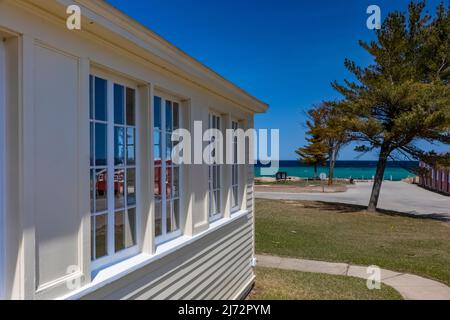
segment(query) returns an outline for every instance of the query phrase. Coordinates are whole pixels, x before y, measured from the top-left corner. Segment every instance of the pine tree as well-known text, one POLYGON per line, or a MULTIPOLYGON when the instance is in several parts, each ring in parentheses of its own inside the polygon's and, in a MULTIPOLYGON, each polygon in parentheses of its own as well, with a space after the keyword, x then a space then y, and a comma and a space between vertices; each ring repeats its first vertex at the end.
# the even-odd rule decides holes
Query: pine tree
POLYGON ((341 113, 341 108, 339 108, 339 103, 331 102, 324 102, 316 106, 314 106, 307 112, 314 126, 311 130, 316 137, 326 145, 329 164, 328 184, 332 186, 334 177, 334 168, 341 149, 343 147, 351 141, 351 136, 346 126, 346 122, 344 120, 345 115, 341 113))
POLYGON ((322 166, 326 165, 327 157, 327 147, 319 136, 316 130, 318 124, 313 121, 308 120, 306 124, 310 130, 307 133, 307 135, 311 136, 306 139, 308 143, 305 147, 300 148, 295 151, 300 156, 299 161, 306 164, 314 166, 314 179, 317 179, 318 175, 318 166, 322 166))
POLYGON ((395 12, 388 15, 383 23, 382 28, 377 31, 377 40, 370 43, 360 42, 360 44, 373 58, 374 63, 363 69, 350 60, 345 60, 345 66, 357 78, 356 83, 346 80, 344 84, 334 83, 334 88, 343 95, 344 100, 340 107, 349 117, 348 128, 353 132, 353 138, 361 143, 356 150, 364 152, 378 150, 379 156, 373 189, 368 207, 369 211, 376 211, 381 187, 388 158, 424 159, 436 163, 449 161, 450 153, 442 153, 426 152, 417 142, 422 141, 450 144, 450 7, 446 9, 441 3, 434 18, 424 13, 425 2, 415 3, 411 2, 407 13, 395 12))

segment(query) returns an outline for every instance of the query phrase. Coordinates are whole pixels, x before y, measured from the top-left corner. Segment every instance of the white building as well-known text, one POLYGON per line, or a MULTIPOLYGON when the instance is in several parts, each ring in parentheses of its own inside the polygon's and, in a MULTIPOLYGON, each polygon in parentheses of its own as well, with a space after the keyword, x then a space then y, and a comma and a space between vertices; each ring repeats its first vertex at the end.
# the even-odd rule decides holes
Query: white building
POLYGON ((254 113, 266 112, 267 106, 103 1, 81 0, 0 0, 0 83, 0 298, 12 299, 236 299, 244 296, 254 282, 253 185, 253 167, 249 165, 174 165, 170 158, 170 133, 179 126, 191 130, 195 120, 222 130, 228 128, 252 128, 254 113), (82 21, 81 30, 70 31, 66 26, 67 7, 73 3, 81 7, 82 21))

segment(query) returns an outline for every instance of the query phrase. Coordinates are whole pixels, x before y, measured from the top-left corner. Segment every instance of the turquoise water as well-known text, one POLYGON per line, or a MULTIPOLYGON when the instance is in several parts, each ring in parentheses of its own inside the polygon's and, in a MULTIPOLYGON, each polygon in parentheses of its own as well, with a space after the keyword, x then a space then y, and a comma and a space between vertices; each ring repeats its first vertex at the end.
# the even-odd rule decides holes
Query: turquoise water
MULTIPOLYGON (((366 179, 371 179, 375 174, 376 170, 376 166, 366 167, 350 166, 348 167, 337 167, 334 172, 335 178, 343 178, 366 179)), ((279 171, 287 172, 289 176, 305 178, 312 178, 314 175, 314 170, 312 167, 300 166, 293 167, 289 166, 287 167, 280 167, 279 171)), ((399 181, 406 178, 415 176, 416 175, 407 170, 403 168, 395 167, 387 167, 385 173, 385 179, 388 180, 399 181)), ((328 167, 318 167, 318 174, 323 173, 328 174, 328 167)), ((255 177, 261 177, 260 171, 261 167, 255 167, 255 177)))

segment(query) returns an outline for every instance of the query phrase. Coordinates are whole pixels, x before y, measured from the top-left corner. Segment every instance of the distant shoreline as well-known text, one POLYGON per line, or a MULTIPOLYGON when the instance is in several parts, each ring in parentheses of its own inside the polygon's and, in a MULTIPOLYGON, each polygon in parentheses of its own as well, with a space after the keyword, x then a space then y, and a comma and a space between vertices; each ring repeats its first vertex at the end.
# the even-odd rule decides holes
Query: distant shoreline
MULTIPOLYGON (((338 160, 336 163, 336 167, 371 167, 376 166, 377 162, 376 160, 338 160)), ((417 168, 419 165, 419 161, 387 161, 387 167, 396 168, 400 167, 413 168, 417 168)), ((310 167, 310 165, 304 164, 297 160, 279 160, 279 167, 310 167)), ((270 165, 262 165, 259 161, 255 165, 256 168, 267 167, 270 165)), ((327 166, 329 164, 327 161, 327 166)))
MULTIPOLYGON (((337 161, 334 174, 334 178, 341 179, 371 180, 375 174, 377 162, 375 161, 337 161)), ((392 161, 388 162, 384 177, 385 180, 399 181, 416 176, 416 175, 413 171, 419 166, 419 162, 415 161, 401 161, 395 162, 392 161)), ((312 166, 306 165, 294 160, 280 161, 278 172, 279 171, 287 172, 288 176, 292 177, 296 177, 304 179, 310 179, 314 177, 314 170, 312 166)), ((255 165, 255 177, 272 177, 275 175, 261 175, 261 168, 266 167, 260 164, 255 165)), ((318 169, 318 174, 325 173, 323 174, 328 175, 329 168, 326 166, 320 166, 318 169)))

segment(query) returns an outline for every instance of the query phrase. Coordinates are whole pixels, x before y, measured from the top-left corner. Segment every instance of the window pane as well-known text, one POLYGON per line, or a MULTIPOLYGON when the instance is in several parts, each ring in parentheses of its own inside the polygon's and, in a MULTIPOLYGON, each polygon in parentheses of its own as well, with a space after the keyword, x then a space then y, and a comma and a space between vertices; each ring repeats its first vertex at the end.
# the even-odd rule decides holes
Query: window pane
POLYGON ((124 178, 125 170, 123 169, 117 169, 116 171, 115 169, 114 180, 114 193, 115 205, 115 209, 121 209, 125 207, 125 187, 124 183, 125 179, 124 178))
POLYGON ((136 195, 135 191, 136 185, 136 179, 135 174, 136 170, 134 169, 127 169, 127 178, 126 176, 127 182, 127 206, 131 206, 136 204, 136 195))
POLYGON ((125 139, 124 128, 122 127, 114 127, 114 164, 117 166, 123 166, 125 163, 125 139))
POLYGON ((95 80, 95 119, 101 121, 107 121, 107 81, 103 79, 96 77, 95 80))
POLYGON ((216 194, 215 192, 211 192, 210 195, 210 200, 211 206, 210 211, 211 215, 213 215, 217 213, 217 203, 216 194))
POLYGON ((216 175, 217 179, 216 183, 216 187, 215 187, 216 189, 220 188, 221 182, 221 176, 220 172, 221 168, 220 166, 215 166, 217 174, 216 172, 216 175))
POLYGON ((175 218, 174 220, 176 228, 174 229, 178 230, 180 227, 180 200, 178 199, 176 200, 174 200, 173 205, 174 216, 175 218))
POLYGON ((162 202, 155 202, 155 235, 158 236, 162 235, 162 202))
POLYGON ((172 167, 168 166, 170 167, 166 167, 166 194, 168 199, 170 199, 172 196, 172 189, 171 185, 172 181, 172 167))
POLYGON ((100 166, 106 166, 107 164, 107 126, 106 124, 102 124, 96 123, 95 126, 95 165, 100 166))
POLYGON ((213 189, 217 189, 218 187, 218 173, 217 166, 213 166, 213 189))
POLYGON ((180 168, 178 167, 174 167, 173 170, 173 196, 174 198, 178 198, 179 196, 180 184, 179 180, 180 172, 180 168))
POLYGON ((154 130, 154 159, 161 159, 161 135, 160 131, 156 130, 154 130))
POLYGON ((124 213, 125 212, 121 211, 115 213, 115 224, 114 229, 115 229, 114 233, 115 237, 115 252, 121 251, 125 248, 124 241, 125 232, 124 225, 124 213))
POLYGON ((95 217, 93 216, 91 216, 91 260, 95 260, 95 217))
POLYGON ((136 241, 136 210, 134 209, 129 209, 126 216, 125 217, 125 248, 129 248, 134 246, 137 242, 136 241))
POLYGON ((173 106, 173 129, 175 130, 179 128, 179 107, 178 103, 174 103, 173 106))
POLYGON ((234 186, 232 191, 232 206, 235 207, 238 205, 238 186, 234 186))
POLYGON ((90 126, 90 166, 94 166, 94 159, 95 155, 94 152, 94 125, 91 121, 90 126))
POLYGON ((162 195, 161 184, 161 167, 155 167, 155 180, 154 191, 155 201, 161 200, 162 195))
POLYGON ((124 123, 124 87, 120 85, 116 84, 114 84, 114 123, 116 124, 123 125, 124 123))
POLYGON ((135 129, 133 128, 127 128, 127 165, 135 165, 136 162, 135 157, 136 150, 135 149, 135 129))
POLYGON ((126 90, 126 109, 127 125, 132 126, 136 125, 135 124, 135 90, 128 88, 126 90))
POLYGON ((170 101, 166 101, 166 130, 169 132, 171 132, 173 128, 172 110, 172 104, 170 101))
POLYGON ((172 134, 168 133, 166 135, 166 159, 172 159, 172 151, 173 147, 172 146, 171 135, 172 134))
POLYGON ((215 191, 215 213, 220 213, 221 209, 220 192, 220 190, 216 190, 218 191, 215 191))
POLYGON ((90 76, 89 79, 89 112, 91 121, 93 118, 94 120, 94 108, 93 103, 94 105, 93 96, 93 88, 94 90, 93 81, 93 76, 90 76))
POLYGON ((103 257, 107 255, 107 215, 101 215, 95 217, 95 258, 97 259, 103 257))
POLYGON ((107 210, 107 177, 108 173, 107 169, 97 169, 96 172, 96 198, 95 211, 98 212, 102 212, 107 210))
POLYGON ((179 200, 174 200, 173 203, 173 208, 170 201, 168 202, 167 209, 167 232, 170 233, 178 230, 179 228, 179 200))
POLYGON ((208 209, 209 215, 211 216, 213 215, 212 198, 212 193, 210 190, 209 194, 208 209))
POLYGON ((173 231, 172 224, 173 214, 172 210, 171 201, 167 201, 166 204, 166 232, 169 233, 173 231))
POLYGON ((90 170, 90 207, 91 213, 95 213, 95 202, 94 204, 95 198, 95 172, 94 170, 90 170))
POLYGON ((160 97, 155 96, 154 99, 154 128, 159 130, 163 129, 161 127, 161 106, 162 102, 160 97))

